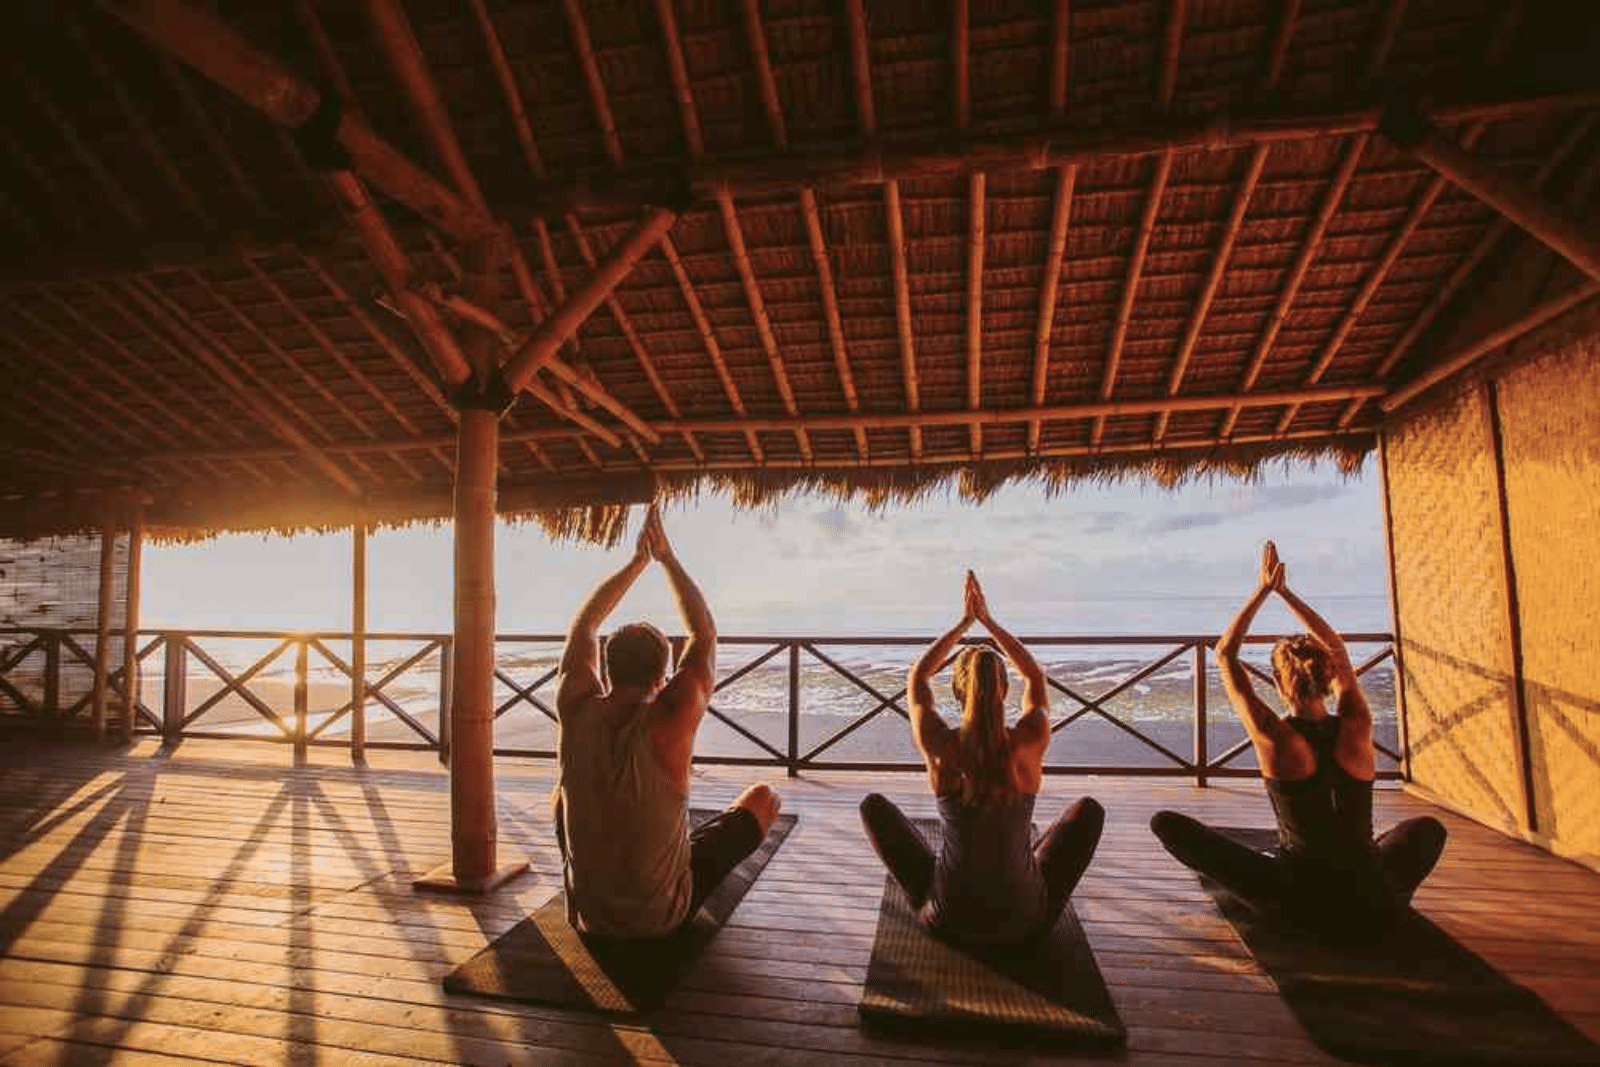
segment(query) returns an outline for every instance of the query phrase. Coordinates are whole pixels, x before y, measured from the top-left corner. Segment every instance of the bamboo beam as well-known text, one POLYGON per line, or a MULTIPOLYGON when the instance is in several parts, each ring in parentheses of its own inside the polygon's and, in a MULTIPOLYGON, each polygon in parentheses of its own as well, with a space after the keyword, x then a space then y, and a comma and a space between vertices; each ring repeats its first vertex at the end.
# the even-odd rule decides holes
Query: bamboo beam
POLYGON ((103 521, 100 532, 100 553, 98 579, 97 632, 91 695, 91 721, 93 734, 96 740, 104 740, 107 728, 107 707, 113 592, 116 532, 115 526, 109 516, 103 521))
POLYGON ((448 386, 459 385, 471 375, 457 342, 432 309, 412 292, 410 262, 359 178, 352 174, 341 172, 329 176, 328 184, 350 223, 354 228, 400 309, 417 333, 436 368, 448 386))
MULTIPOLYGON (((966 174, 978 169, 1018 173, 1054 169, 1061 166, 1154 155, 1245 148, 1376 132, 1381 111, 1364 94, 1317 107, 1166 117, 1111 128, 1087 129, 1066 122, 1042 122, 1033 129, 953 135, 947 131, 910 134, 886 144, 863 126, 861 142, 843 147, 801 149, 764 156, 733 156, 686 162, 671 158, 640 160, 608 170, 527 183, 521 209, 544 218, 560 218, 568 212, 625 208, 658 202, 668 176, 693 199, 711 199, 722 190, 741 200, 793 194, 801 187, 824 188, 875 186, 905 179, 966 174)), ((1590 109, 1600 103, 1600 90, 1588 89, 1510 96, 1445 99, 1433 114, 1445 123, 1524 121, 1546 115, 1590 109)), ((852 71, 863 69, 855 57, 865 50, 852 51, 852 71)), ((864 93, 856 87, 858 108, 864 93)))
MULTIPOLYGON (((883 182, 894 292, 896 324, 906 409, 914 413, 920 406, 920 392, 916 362, 915 342, 911 321, 905 239, 898 181, 892 176, 883 182)), ((868 27, 863 0, 848 0, 846 7, 851 60, 852 82, 861 134, 870 142, 877 137, 876 113, 873 95, 868 27)), ((910 449, 914 459, 921 458, 922 442, 920 428, 912 427, 909 432, 910 449)))
POLYGON ((351 708, 350 733, 352 762, 359 763, 365 762, 367 689, 366 680, 367 577, 367 555, 368 527, 361 522, 352 526, 351 673, 351 708))
MULTIPOLYGON (((760 289, 744 240, 742 230, 732 198, 719 195, 717 203, 723 229, 745 295, 757 336, 766 355, 784 409, 793 418, 798 411, 790 382, 772 330, 760 289)), ((795 439, 802 457, 810 458, 812 451, 809 438, 804 430, 796 430, 795 439)))
MULTIPOLYGON (((692 159, 704 155, 704 137, 683 52, 672 0, 656 0, 655 8, 665 46, 670 79, 674 88, 686 146, 692 159)), ((662 246, 677 285, 700 335, 704 347, 735 414, 742 417, 747 410, 695 288, 670 237, 663 236, 662 246)), ((759 12, 747 5, 744 12, 747 34, 760 32, 759 12)), ((765 457, 757 434, 749 433, 744 436, 752 457, 759 462, 765 457)), ((775 91, 769 100, 763 84, 763 96, 768 105, 769 123, 774 119, 775 91)), ((691 447, 696 447, 697 458, 704 458, 690 436, 691 447)), ((780 125, 783 119, 780 110, 775 117, 780 125)), ((765 58, 764 45, 757 62, 765 58)), ((676 405, 670 406, 676 415, 676 405)))
POLYGON ((1439 173, 1503 215, 1592 278, 1600 281, 1600 239, 1585 222, 1550 204, 1525 185, 1499 172, 1495 167, 1457 143, 1415 111, 1408 114, 1398 109, 1390 112, 1382 128, 1384 135, 1398 146, 1412 153, 1439 173))
MULTIPOLYGON (((1118 310, 1100 393, 1102 398, 1108 400, 1114 393, 1127 334, 1131 321, 1143 269, 1173 162, 1173 153, 1162 153, 1158 158, 1137 233, 1118 310)), ((1100 442, 1104 426, 1104 420, 1096 420, 1090 437, 1095 444, 1100 442)))
MULTIPOLYGON (((972 411, 963 409, 936 412, 840 415, 805 415, 795 418, 773 417, 711 418, 662 420, 652 424, 661 433, 733 433, 756 432, 793 433, 797 428, 813 431, 850 431, 856 429, 903 430, 915 427, 1025 424, 1034 420, 1055 421, 1129 415, 1153 415, 1163 411, 1217 411, 1237 404, 1246 407, 1272 407, 1294 402, 1311 403, 1382 396, 1385 390, 1381 385, 1326 386, 1290 391, 1105 401, 972 411)), ((386 449, 421 450, 437 446, 443 438, 426 437, 378 442, 345 441, 327 447, 332 454, 353 454, 386 449)), ((502 440, 508 442, 568 440, 578 434, 572 427, 544 427, 503 433, 502 440)), ((286 454, 282 448, 207 451, 207 453, 183 452, 176 455, 221 459, 270 459, 286 454)), ((153 451, 140 457, 149 461, 169 458, 168 454, 153 451)))
MULTIPOLYGON (((1400 228, 1394 233, 1379 260, 1367 275, 1351 304, 1342 317, 1329 341, 1318 358, 1306 380, 1307 385, 1318 384, 1338 354, 1369 303, 1399 258, 1404 248, 1444 190, 1446 183, 1441 175, 1430 180, 1414 202, 1400 228)), ((1289 405, 1281 415, 1277 428, 1278 433, 1287 431, 1299 413, 1300 405, 1289 405)), ((1468 143, 1476 140, 1484 128, 1480 123, 1467 132, 1468 143)))
POLYGON ((140 664, 138 656, 138 639, 140 620, 142 553, 144 529, 142 516, 136 508, 128 526, 128 546, 123 639, 124 643, 122 672, 123 686, 123 714, 121 726, 121 738, 124 744, 131 743, 136 723, 140 690, 140 664))
MULTIPOLYGON (((981 406, 983 268, 986 236, 986 174, 977 170, 968 179, 967 287, 965 300, 967 315, 965 346, 966 356, 966 398, 968 407, 975 410, 981 406)), ((970 127, 971 111, 970 61, 970 6, 968 0, 956 0, 953 9, 952 43, 954 100, 953 126, 959 131, 965 131, 970 127)), ((969 426, 969 448, 975 459, 981 456, 983 447, 982 427, 969 426)))
MULTIPOLYGON (((793 416, 798 412, 787 370, 773 334, 761 289, 747 250, 734 198, 726 192, 719 192, 715 198, 723 231, 735 264, 757 336, 767 358, 779 396, 787 413, 793 416)), ((742 11, 748 46, 756 71, 762 99, 775 145, 780 151, 788 148, 787 131, 770 63, 758 0, 744 0, 742 11)), ((693 155, 697 157, 703 152, 698 117, 684 64, 675 19, 669 14, 664 22, 669 58, 669 67, 678 86, 680 98, 687 110, 684 117, 686 134, 693 155)), ((802 457, 810 459, 812 452, 809 437, 802 431, 796 434, 796 443, 802 457)), ((658 3, 658 9, 670 9, 670 3, 658 3)))
MULTIPOLYGON (((741 394, 733 380, 714 330, 671 238, 668 234, 662 238, 661 247, 702 340, 702 344, 723 388, 726 397, 735 415, 742 417, 747 413, 741 394)), ((756 433, 745 434, 747 446, 754 460, 761 461, 764 455, 756 433)))
MULTIPOLYGON (((1301 251, 1282 286, 1271 317, 1262 332, 1243 378, 1241 392, 1248 392, 1253 389, 1294 302, 1295 297, 1321 246, 1323 236, 1353 177, 1370 136, 1362 133, 1351 140, 1301 247, 1301 251)), ((1220 433, 1224 438, 1232 434, 1240 408, 1232 408, 1225 418, 1220 433)))
MULTIPOLYGON (((1315 431, 1297 431, 1285 436, 1270 434, 1247 434, 1228 439, 1209 436, 1173 438, 1161 446, 1152 441, 1132 442, 1110 442, 1097 446, 1090 444, 1051 444, 1034 451, 1021 447, 992 449, 985 459, 995 462, 1106 457, 1128 457, 1132 460, 1155 457, 1175 457, 1193 453, 1199 458, 1216 458, 1232 447, 1267 446, 1298 442, 1372 446, 1376 431, 1375 426, 1362 426, 1337 434, 1315 431)), ((703 464, 671 460, 654 463, 651 469, 661 473, 703 473, 711 471, 780 471, 815 472, 833 469, 891 469, 908 467, 906 459, 878 454, 867 459, 825 459, 807 463, 798 460, 768 458, 759 468, 740 461, 713 461, 703 464)), ((946 466, 954 470, 970 466, 970 454, 964 449, 925 454, 920 467, 946 466)))
MULTIPOLYGON (((675 416, 680 412, 680 408, 656 368, 654 359, 619 300, 610 291, 605 298, 607 309, 615 321, 664 408, 675 416)), ((575 217, 568 217, 567 224, 581 258, 591 268, 591 280, 605 267, 605 261, 596 259, 587 233, 575 217)), ((660 439, 656 431, 630 413, 619 414, 625 423, 654 444, 660 439)), ((703 455, 697 441, 690 435, 685 437, 685 444, 698 459, 703 455)), ((587 388, 587 380, 575 377, 566 379, 581 390, 587 388)), ((552 362, 552 369, 564 376, 570 373, 562 363, 552 362)), ((599 402, 610 410, 614 410, 605 397, 598 397, 599 402)), ((584 293, 581 287, 568 301, 577 299, 584 293)), ((621 249, 621 244, 613 249, 608 259, 617 255, 621 249)), ((662 229, 661 238, 666 239, 668 229, 662 229)))
POLYGON ((1481 359, 1508 345, 1547 322, 1600 295, 1600 281, 1588 281, 1559 295, 1544 300, 1513 321, 1441 360, 1381 399, 1379 405, 1385 413, 1395 411, 1440 383, 1457 375, 1481 359))
MULTIPOLYGON (((833 273, 821 224, 819 204, 813 191, 806 189, 800 195, 802 217, 806 227, 808 245, 818 279, 818 286, 831 350, 847 410, 854 414, 860 412, 860 400, 848 353, 836 291, 833 273)), ((857 456, 864 458, 871 452, 865 429, 858 429, 853 432, 857 456)))
MULTIPOLYGON (((290 130, 299 129, 326 105, 317 89, 253 45, 218 16, 191 0, 101 0, 101 6, 123 21, 159 49, 199 71, 280 126, 290 130)), ((339 120, 332 137, 349 154, 353 167, 393 198, 451 234, 465 240, 481 239, 492 231, 491 221, 393 148, 356 117, 346 112, 339 120)))
MULTIPOLYGON (((1122 299, 1115 322, 1102 388, 1102 399, 1109 399, 1113 395, 1145 261, 1173 164, 1174 153, 1169 150, 1159 154, 1130 260, 1122 299)), ((1165 25, 1162 59, 1156 90, 1156 107, 1163 112, 1169 109, 1175 89, 1187 12, 1187 0, 1171 0, 1165 25)), ((1092 427, 1091 442, 1097 444, 1101 442, 1105 421, 1097 418, 1092 427)))
MULTIPOLYGON (((489 205, 465 157, 454 126, 404 10, 398 0, 367 0, 366 7, 383 51, 409 99, 418 120, 458 190, 475 209, 492 218, 489 205)), ((508 240, 509 262, 520 294, 534 321, 547 317, 550 310, 539 291, 519 244, 508 240)), ((508 66, 485 10, 480 17, 490 26, 492 59, 498 69, 508 66)), ((519 129, 531 141, 531 129, 526 129, 526 119, 519 129)))
POLYGON ((601 260, 585 283, 559 308, 543 321, 525 343, 505 364, 504 376, 513 390, 521 389, 538 369, 550 363, 555 357, 561 345, 605 299, 628 272, 672 226, 677 218, 677 212, 664 208, 654 208, 601 260))
MULTIPOLYGON (((1270 145, 1258 145, 1253 149, 1243 177, 1233 199, 1230 214, 1212 261, 1212 266, 1181 343, 1168 383, 1168 394, 1176 396, 1180 391, 1208 314, 1215 299, 1249 206, 1267 162, 1270 145)), ((1269 97, 1276 90, 1299 15, 1301 0, 1283 0, 1272 36, 1264 53, 1254 91, 1256 97, 1269 97)), ((1154 436, 1158 441, 1164 438, 1168 427, 1168 416, 1164 413, 1157 418, 1154 436)))
MULTIPOLYGON (((1042 406, 1045 402, 1061 271, 1078 168, 1069 164, 1057 168, 1049 241, 1040 285, 1039 310, 1035 334, 1031 395, 1033 406, 1042 406)), ((1070 70, 1070 13, 1068 0, 1056 0, 1052 23, 1052 39, 1049 87, 1049 111, 1052 121, 1060 121, 1065 114, 1070 70)), ((1032 450, 1039 448, 1042 424, 1033 420, 1028 427, 1028 448, 1032 450)))
MULTIPOLYGON (((1269 149, 1263 145, 1253 150, 1243 178, 1233 200, 1231 211, 1212 261, 1212 266, 1184 333, 1167 385, 1169 396, 1176 396, 1180 392, 1208 314, 1216 298, 1234 247, 1242 230, 1246 213, 1267 161, 1269 149)), ((1165 437, 1168 421, 1167 413, 1158 416, 1153 438, 1159 441, 1165 437)))

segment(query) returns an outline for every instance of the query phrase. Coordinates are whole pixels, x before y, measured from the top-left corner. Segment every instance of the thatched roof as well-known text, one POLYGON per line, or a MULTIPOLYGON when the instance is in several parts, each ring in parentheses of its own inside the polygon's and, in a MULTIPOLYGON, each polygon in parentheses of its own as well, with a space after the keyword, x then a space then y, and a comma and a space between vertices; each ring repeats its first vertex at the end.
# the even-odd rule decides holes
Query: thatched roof
POLYGON ((116 487, 168 533, 425 520, 449 513, 454 410, 417 331, 416 303, 456 331, 485 309, 513 347, 576 289, 652 203, 682 212, 503 420, 502 509, 547 515, 562 532, 608 537, 615 504, 710 485, 751 501, 794 488, 890 497, 949 482, 977 497, 1008 479, 1242 472, 1275 455, 1331 454, 1358 463, 1382 416, 1376 400, 1438 357, 1427 342, 1505 261, 1507 228, 1492 211, 1374 132, 1383 89, 1406 85, 1449 133, 1508 174, 1561 195, 1591 178, 1600 147, 1600 100, 1583 49, 1594 6, 1475 0, 1226 0, 947 4, 842 0, 651 3, 646 0, 407 0, 404 7, 461 153, 456 163, 423 121, 362 4, 248 0, 216 5, 226 24, 511 233, 517 252, 500 272, 505 297, 486 310, 461 279, 470 262, 449 229, 373 192, 411 273, 400 295, 296 141, 260 113, 130 30, 128 12, 166 7, 160 0, 109 0, 104 6, 29 4, 11 14, 0 208, 5 417, 0 427, 0 533, 59 533, 95 524, 100 490, 116 487), (482 193, 451 180, 463 163, 482 193))

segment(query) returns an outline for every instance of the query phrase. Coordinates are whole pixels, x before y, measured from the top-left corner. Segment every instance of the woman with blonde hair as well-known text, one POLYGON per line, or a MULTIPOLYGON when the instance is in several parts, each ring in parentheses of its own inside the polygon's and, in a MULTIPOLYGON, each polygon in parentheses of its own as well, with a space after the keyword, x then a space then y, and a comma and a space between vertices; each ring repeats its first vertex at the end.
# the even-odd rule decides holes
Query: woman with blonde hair
POLYGON ((1093 798, 1081 798, 1034 844, 1031 839, 1032 818, 1050 735, 1047 682, 1043 671, 1021 643, 993 619, 974 574, 967 572, 964 615, 952 629, 933 643, 910 670, 908 687, 913 737, 924 757, 942 821, 941 838, 936 852, 893 802, 873 793, 861 802, 862 820, 874 848, 931 929, 952 942, 976 946, 1019 942, 1052 926, 1090 861, 1103 829, 1104 810, 1093 798), (974 621, 984 625, 1006 657, 985 646, 968 646, 955 657, 953 691, 963 707, 960 726, 952 730, 936 712, 931 682, 974 621), (1024 679, 1021 718, 1008 729, 1005 716, 1006 658, 1024 679))
POLYGON ((1182 814, 1163 810, 1153 817, 1150 827, 1169 852, 1187 866, 1210 877, 1256 909, 1276 911, 1309 927, 1380 930, 1370 920, 1402 910, 1442 853, 1447 831, 1437 819, 1425 816, 1404 821, 1373 840, 1372 789, 1376 775, 1372 716, 1339 633, 1288 588, 1285 569, 1270 540, 1264 549, 1258 586, 1216 645, 1224 685, 1254 747, 1277 822, 1279 845, 1275 853, 1257 852, 1182 814), (1257 696, 1237 653, 1259 607, 1275 592, 1311 632, 1281 639, 1272 650, 1272 667, 1279 695, 1291 711, 1282 718, 1257 696), (1334 713, 1325 705, 1334 696, 1334 713))

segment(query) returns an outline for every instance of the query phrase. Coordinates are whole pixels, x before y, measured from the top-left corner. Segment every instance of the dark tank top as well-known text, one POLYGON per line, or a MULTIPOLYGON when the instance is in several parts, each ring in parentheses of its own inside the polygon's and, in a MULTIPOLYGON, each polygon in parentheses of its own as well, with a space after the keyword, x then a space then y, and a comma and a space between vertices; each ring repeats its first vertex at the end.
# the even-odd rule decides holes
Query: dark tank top
POLYGON ((1391 910, 1399 899, 1383 871, 1373 838, 1373 783, 1352 776, 1338 763, 1336 751, 1341 721, 1336 715, 1316 721, 1290 717, 1285 722, 1312 746, 1316 770, 1307 779, 1291 781, 1266 778, 1265 785, 1276 816, 1279 838, 1278 854, 1284 865, 1293 891, 1302 904, 1318 910, 1326 906, 1342 914, 1367 910, 1391 910))
POLYGON ((969 944, 995 944, 1019 941, 1034 933, 1047 915, 1047 894, 1032 848, 1031 827, 1036 795, 1016 792, 997 805, 987 807, 966 804, 958 794, 942 794, 936 798, 943 828, 932 889, 924 914, 930 926, 952 940, 969 944))

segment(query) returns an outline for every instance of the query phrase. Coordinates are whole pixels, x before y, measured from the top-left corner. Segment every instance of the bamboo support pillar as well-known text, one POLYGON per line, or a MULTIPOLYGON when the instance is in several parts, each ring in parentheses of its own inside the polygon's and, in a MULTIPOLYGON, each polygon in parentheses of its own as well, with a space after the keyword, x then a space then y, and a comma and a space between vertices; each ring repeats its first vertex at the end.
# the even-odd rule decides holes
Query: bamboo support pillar
POLYGON ((352 528, 351 679, 351 710, 350 733, 352 762, 364 762, 366 738, 366 669, 367 541, 368 529, 364 523, 357 523, 352 528))
POLYGON ((124 703, 121 733, 124 743, 132 742, 139 706, 140 678, 138 648, 141 584, 140 577, 142 558, 143 526, 142 516, 136 512, 129 525, 124 626, 123 670, 122 679, 124 703))
POLYGON ((1411 104, 1402 104, 1385 109, 1380 128, 1386 137, 1532 235, 1596 281, 1600 281, 1600 239, 1587 225, 1554 206, 1525 185, 1501 174, 1491 165, 1445 135, 1411 104))
MULTIPOLYGON (((493 358, 497 339, 491 331, 475 328, 463 348, 473 375, 457 390, 459 413, 454 504, 454 633, 450 683, 448 760, 451 788, 451 862, 415 883, 417 889, 469 894, 483 894, 529 869, 526 861, 500 865, 497 856, 497 824, 493 759, 495 634, 495 528, 500 418, 511 397, 493 358)), ((492 308, 498 293, 499 250, 485 244, 469 250, 469 285, 473 302, 492 308)))
POLYGON ((100 539, 100 558, 97 615, 97 636, 94 661, 94 676, 91 700, 92 728, 96 740, 103 740, 106 734, 107 688, 111 632, 111 616, 114 587, 116 529, 109 520, 102 525, 100 539))

